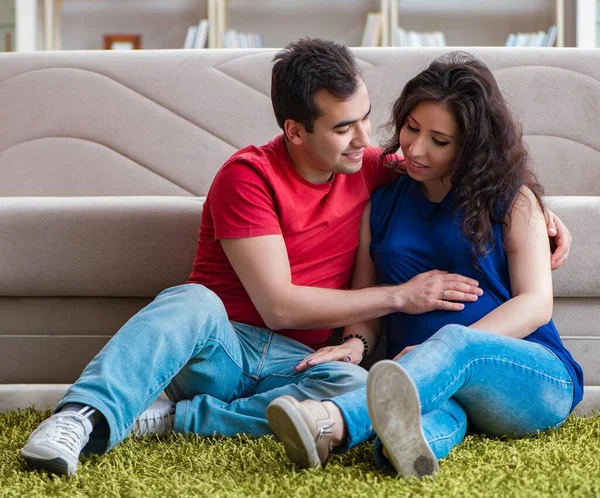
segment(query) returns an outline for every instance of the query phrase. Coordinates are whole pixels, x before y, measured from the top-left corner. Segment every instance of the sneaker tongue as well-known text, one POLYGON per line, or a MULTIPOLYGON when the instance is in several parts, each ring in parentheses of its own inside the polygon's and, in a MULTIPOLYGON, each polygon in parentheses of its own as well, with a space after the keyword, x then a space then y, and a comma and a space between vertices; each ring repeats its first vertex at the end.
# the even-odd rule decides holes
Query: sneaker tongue
POLYGON ((85 432, 86 436, 89 436, 93 429, 93 425, 91 420, 88 417, 80 415, 81 414, 70 412, 63 413, 59 413, 55 416, 62 418, 64 423, 71 424, 75 424, 79 423, 83 428, 85 432))
POLYGON ((94 423, 92 416, 96 413, 95 409, 87 405, 82 405, 70 403, 62 407, 59 412, 56 413, 57 416, 66 418, 80 422, 83 426, 88 437, 93 429, 94 423))

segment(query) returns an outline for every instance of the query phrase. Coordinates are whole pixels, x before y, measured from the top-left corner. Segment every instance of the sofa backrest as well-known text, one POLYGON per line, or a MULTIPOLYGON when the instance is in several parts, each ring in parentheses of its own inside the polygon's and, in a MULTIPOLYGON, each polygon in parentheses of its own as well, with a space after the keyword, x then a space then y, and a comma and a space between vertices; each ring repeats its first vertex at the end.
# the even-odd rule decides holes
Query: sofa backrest
MULTIPOLYGON (((3 173, 0 196, 119 196, 140 195, 205 196, 215 172, 226 158, 237 149, 250 144, 263 144, 279 132, 270 105, 270 68, 274 50, 175 50, 118 52, 100 51, 3 54, 1 68, 0 118, 4 124, 0 140, 0 169, 3 173)), ((600 110, 600 54, 595 50, 474 48, 469 50, 488 64, 521 121, 532 156, 548 195, 598 195, 600 191, 598 115, 600 110)), ((372 100, 375 143, 383 134, 376 127, 388 120, 390 104, 408 80, 446 49, 360 49, 355 50, 372 100)))
MULTIPOLYGON (((273 116, 269 95, 272 50, 179 50, 117 52, 103 51, 0 54, 0 119, 3 124, 0 141, 0 350, 7 352, 0 359, 0 382, 67 381, 116 330, 114 325, 164 288, 185 281, 193 259, 203 198, 222 162, 238 148, 264 143, 280 132, 273 116), (87 335, 101 338, 90 346, 70 370, 56 371, 43 367, 36 376, 13 375, 12 362, 37 337, 75 337, 85 328, 87 335), (96 322, 91 329, 86 316, 52 315, 52 303, 66 299, 71 303, 96 302, 96 322), (114 315, 118 300, 130 303, 114 315)), ((469 51, 487 63, 523 126, 527 144, 550 203, 576 237, 568 266, 554 274, 556 300, 555 315, 559 329, 580 361, 585 362, 599 335, 595 325, 600 321, 600 258, 594 221, 600 213, 600 193, 600 52, 595 50, 474 48, 469 51)), ((448 49, 363 48, 354 50, 371 96, 374 143, 385 135, 380 126, 388 119, 391 103, 409 79, 448 49)), ((600 370, 591 359, 586 367, 587 380, 600 385, 600 370)), ((42 364, 49 355, 65 354, 64 343, 36 357, 42 364)))

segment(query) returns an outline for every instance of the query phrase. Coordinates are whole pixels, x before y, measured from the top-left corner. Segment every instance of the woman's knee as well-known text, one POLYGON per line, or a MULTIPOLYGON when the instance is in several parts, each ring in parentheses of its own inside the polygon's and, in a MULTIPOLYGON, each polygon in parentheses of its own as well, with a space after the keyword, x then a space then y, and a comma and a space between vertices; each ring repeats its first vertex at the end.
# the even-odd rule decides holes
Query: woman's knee
POLYGON ((472 331, 471 329, 462 325, 454 324, 449 324, 439 329, 429 340, 439 340, 449 345, 456 345, 460 347, 466 342, 468 342, 468 337, 472 331))
POLYGON ((438 346, 441 354, 453 357, 456 354, 465 355, 476 341, 476 335, 478 332, 465 326, 454 324, 444 326, 440 329, 427 341, 438 346))
POLYGON ((427 363, 443 364, 454 361, 456 353, 464 354, 470 343, 470 337, 472 331, 466 327, 459 325, 446 325, 440 329, 428 339, 401 358, 401 364, 413 359, 422 362, 423 355, 428 356, 430 361, 427 363))

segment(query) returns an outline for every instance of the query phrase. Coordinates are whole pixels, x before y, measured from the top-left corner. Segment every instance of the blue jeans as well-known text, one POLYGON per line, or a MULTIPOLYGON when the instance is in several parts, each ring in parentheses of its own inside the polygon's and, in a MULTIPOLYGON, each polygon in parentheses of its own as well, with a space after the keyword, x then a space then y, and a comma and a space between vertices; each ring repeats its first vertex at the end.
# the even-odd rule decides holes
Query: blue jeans
MULTIPOLYGON (((570 413, 573 399, 573 382, 562 361, 544 346, 525 340, 510 338, 457 325, 447 325, 429 339, 400 358, 398 362, 407 372, 416 386, 421 403, 422 425, 425 436, 437 458, 443 458, 465 437, 468 419, 475 431, 494 436, 507 435, 526 436, 548 428, 560 426, 570 413)), ((337 449, 341 451, 358 445, 374 436, 367 409, 366 386, 331 399, 340 409, 345 420, 348 436, 346 445, 337 449)), ((378 463, 383 463, 380 443, 376 439, 375 448, 378 463)))
POLYGON ((176 404, 174 431, 182 433, 193 432, 204 436, 246 434, 256 437, 273 433, 265 418, 266 406, 277 397, 288 394, 299 400, 336 396, 365 384, 367 372, 359 366, 347 363, 333 362, 318 365, 302 372, 295 372, 294 366, 314 350, 305 345, 267 329, 229 321, 223 303, 214 293, 201 285, 187 284, 165 290, 150 304, 131 318, 88 365, 57 406, 57 410, 69 402, 92 406, 105 417, 106 422, 95 427, 86 452, 104 453, 128 436, 135 419, 164 391, 176 404))

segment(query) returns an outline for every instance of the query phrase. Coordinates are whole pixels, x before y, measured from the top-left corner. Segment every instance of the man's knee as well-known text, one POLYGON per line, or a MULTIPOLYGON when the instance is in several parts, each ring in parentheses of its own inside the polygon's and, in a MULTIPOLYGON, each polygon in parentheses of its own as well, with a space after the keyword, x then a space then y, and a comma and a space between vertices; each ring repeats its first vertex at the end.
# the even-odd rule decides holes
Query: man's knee
POLYGON ((185 284, 166 289, 157 296, 156 300, 176 308, 181 308, 186 314, 197 312, 204 314, 209 313, 222 314, 226 314, 225 308, 221 299, 212 291, 203 285, 197 284, 185 284))
POLYGON ((164 290, 147 306, 131 318, 124 328, 140 327, 153 330, 155 334, 161 334, 172 338, 172 334, 176 331, 178 335, 189 337, 204 333, 208 330, 216 329, 225 322, 229 323, 228 317, 222 301, 211 291, 202 285, 192 284, 186 284, 164 290))

